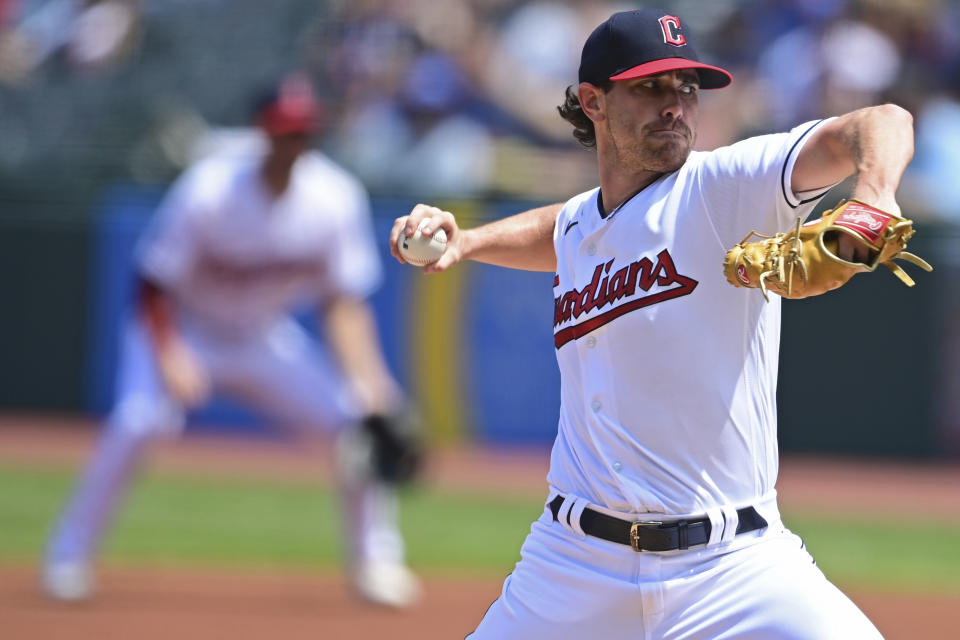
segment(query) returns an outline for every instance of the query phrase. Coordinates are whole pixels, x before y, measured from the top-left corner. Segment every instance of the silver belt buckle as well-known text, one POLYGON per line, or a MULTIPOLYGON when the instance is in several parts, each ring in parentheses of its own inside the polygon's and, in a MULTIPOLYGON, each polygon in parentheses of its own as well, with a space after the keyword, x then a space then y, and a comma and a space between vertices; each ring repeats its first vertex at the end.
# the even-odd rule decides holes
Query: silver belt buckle
POLYGON ((649 528, 652 527, 658 527, 662 525, 663 521, 638 521, 631 524, 630 533, 630 542, 632 549, 636 552, 640 552, 644 550, 639 547, 639 538, 640 536, 639 531, 641 527, 649 528))

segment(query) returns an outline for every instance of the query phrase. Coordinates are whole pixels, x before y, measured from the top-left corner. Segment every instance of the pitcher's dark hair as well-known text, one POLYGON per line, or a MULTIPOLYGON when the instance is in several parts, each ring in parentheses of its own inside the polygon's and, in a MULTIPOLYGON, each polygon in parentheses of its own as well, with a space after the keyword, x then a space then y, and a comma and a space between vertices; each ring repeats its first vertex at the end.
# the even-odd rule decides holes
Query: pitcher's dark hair
MULTIPOLYGON (((566 88, 564 103, 557 107, 558 111, 562 118, 574 126, 573 136, 586 148, 592 148, 596 146, 595 126, 592 120, 584 113, 577 94, 577 85, 571 85, 566 88)), ((597 86, 607 93, 613 85, 612 81, 607 80, 597 86)))

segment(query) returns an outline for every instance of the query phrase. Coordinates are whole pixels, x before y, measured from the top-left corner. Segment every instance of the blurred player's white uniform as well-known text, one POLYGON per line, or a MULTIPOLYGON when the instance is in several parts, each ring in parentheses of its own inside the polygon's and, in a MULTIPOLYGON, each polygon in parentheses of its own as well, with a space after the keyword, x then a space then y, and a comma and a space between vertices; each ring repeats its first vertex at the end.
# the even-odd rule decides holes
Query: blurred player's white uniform
MULTIPOLYGON (((208 373, 214 388, 283 425, 332 433, 357 424, 362 415, 334 362, 290 316, 291 311, 309 302, 321 307, 333 297, 366 298, 379 284, 381 269, 373 243, 366 191, 357 181, 318 152, 305 152, 295 160, 286 190, 277 197, 268 190, 261 174, 262 158, 221 154, 203 161, 184 174, 172 188, 137 251, 141 276, 164 291, 172 302, 179 331, 208 373)), ((184 408, 164 386, 142 316, 132 320, 124 338, 115 406, 94 455, 51 540, 47 560, 47 588, 55 594, 65 598, 86 596, 88 576, 84 575, 117 502, 147 444, 160 433, 180 431, 184 422, 184 408), (74 576, 74 594, 68 583, 57 593, 57 573, 74 576)), ((344 473, 343 500, 351 566, 380 576, 393 570, 404 583, 403 542, 397 529, 393 493, 382 485, 344 473)), ((410 584, 393 585, 386 598, 409 599, 410 584)))

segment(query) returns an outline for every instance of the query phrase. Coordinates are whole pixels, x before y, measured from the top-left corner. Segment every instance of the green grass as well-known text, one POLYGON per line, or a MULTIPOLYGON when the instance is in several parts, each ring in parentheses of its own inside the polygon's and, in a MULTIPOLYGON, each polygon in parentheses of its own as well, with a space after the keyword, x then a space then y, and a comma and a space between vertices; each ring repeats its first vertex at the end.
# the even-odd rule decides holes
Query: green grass
MULTIPOLYGON (((105 555, 110 562, 179 564, 246 567, 331 568, 339 564, 339 520, 335 497, 324 487, 303 481, 225 479, 152 473, 140 479, 106 544, 105 555)), ((789 527, 803 537, 821 567, 831 579, 843 586, 960 593, 960 519, 913 519, 893 521, 825 512, 784 514, 789 527)), ((451 491, 433 487, 403 494, 402 521, 411 564, 423 572, 501 576, 511 570, 530 524, 541 512, 543 496, 451 491)), ((34 562, 41 552, 44 538, 74 479, 71 471, 0 464, 0 564, 34 562)))
MULTIPOLYGON (((137 481, 105 544, 104 555, 111 561, 187 562, 191 564, 263 566, 337 566, 340 558, 340 520, 337 499, 327 488, 316 483, 173 476, 151 472, 137 481)), ((519 549, 531 523, 542 511, 542 496, 515 497, 477 493, 454 493, 437 487, 403 493, 401 518, 411 564, 434 572, 462 572, 466 569, 500 576, 508 572, 519 557, 519 549)), ((0 562, 30 561, 41 555, 44 539, 75 479, 72 472, 0 465, 0 562)))
POLYGON ((946 590, 960 594, 960 515, 950 518, 906 518, 886 519, 875 516, 846 516, 834 513, 794 513, 784 514, 784 519, 790 529, 802 536, 809 550, 828 577, 838 583, 867 587, 929 591, 946 590))

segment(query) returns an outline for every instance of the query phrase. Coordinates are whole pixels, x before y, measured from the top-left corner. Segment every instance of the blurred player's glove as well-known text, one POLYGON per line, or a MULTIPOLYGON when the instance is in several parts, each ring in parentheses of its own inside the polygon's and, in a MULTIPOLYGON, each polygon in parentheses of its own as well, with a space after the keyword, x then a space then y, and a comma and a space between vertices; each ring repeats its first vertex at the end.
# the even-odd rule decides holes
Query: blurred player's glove
POLYGON ((726 254, 723 265, 724 273, 730 283, 739 287, 760 288, 766 300, 770 291, 786 298, 802 298, 821 294, 844 285, 855 273, 874 271, 882 263, 909 287, 916 283, 893 259, 904 259, 928 271, 933 269, 925 260, 903 250, 914 233, 912 221, 887 213, 856 200, 839 203, 837 207, 823 213, 822 217, 802 225, 799 218, 795 229, 769 237, 752 232, 726 254), (837 256, 838 237, 842 232, 870 248, 870 257, 863 263, 845 261, 837 256), (761 240, 747 241, 755 235, 761 240))
POLYGON ((369 435, 372 446, 372 470, 377 478, 387 483, 400 484, 413 480, 421 469, 424 455, 421 441, 420 422, 414 411, 407 409, 388 415, 371 415, 363 420, 363 429, 369 435))

